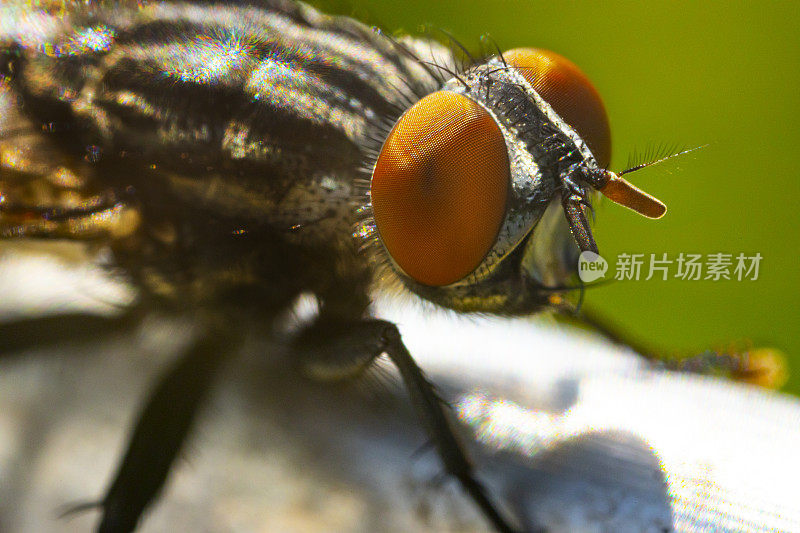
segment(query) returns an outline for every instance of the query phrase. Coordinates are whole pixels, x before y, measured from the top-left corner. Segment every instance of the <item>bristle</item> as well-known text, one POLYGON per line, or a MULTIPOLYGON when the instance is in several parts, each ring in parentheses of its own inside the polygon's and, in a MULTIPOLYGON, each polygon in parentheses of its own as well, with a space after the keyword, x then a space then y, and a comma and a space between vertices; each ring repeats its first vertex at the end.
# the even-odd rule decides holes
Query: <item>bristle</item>
MULTIPOLYGON (((708 144, 703 145, 677 152, 673 152, 668 155, 650 159, 645 162, 630 167, 618 173, 617 176, 621 176, 627 174, 641 170, 645 168, 659 164, 679 156, 684 155, 708 146, 708 144)), ((646 159, 648 156, 647 151, 644 155, 646 159)), ((636 153, 634 152, 633 157, 636 158, 636 153)))
POLYGON ((678 143, 651 143, 646 144, 643 151, 635 147, 628 156, 625 168, 632 168, 648 162, 666 157, 681 151, 684 148, 678 143))

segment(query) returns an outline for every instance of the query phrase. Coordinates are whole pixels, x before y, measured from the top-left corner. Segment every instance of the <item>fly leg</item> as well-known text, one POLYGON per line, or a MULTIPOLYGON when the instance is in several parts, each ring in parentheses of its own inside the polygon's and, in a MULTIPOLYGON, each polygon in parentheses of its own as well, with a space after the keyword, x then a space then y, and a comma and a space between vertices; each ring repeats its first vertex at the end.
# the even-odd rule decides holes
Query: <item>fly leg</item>
POLYGON ((464 489, 498 531, 511 532, 515 530, 490 499, 486 489, 476 478, 473 467, 463 448, 457 439, 440 398, 403 343, 397 327, 389 322, 374 319, 349 322, 321 320, 304 331, 298 336, 294 346, 301 361, 301 369, 307 376, 322 380, 340 379, 353 375, 366 368, 381 354, 386 354, 398 369, 420 419, 442 461, 447 472, 457 478, 464 489))
POLYGON ((39 349, 45 347, 59 347, 66 343, 97 339, 98 337, 131 330, 137 326, 141 318, 141 314, 134 310, 118 316, 109 317, 84 313, 74 313, 50 316, 21 319, 0 324, 0 358, 35 348, 39 349))
POLYGON ((230 337, 217 331, 202 337, 164 374, 153 390, 139 415, 129 440, 127 449, 112 483, 99 505, 104 513, 96 531, 103 533, 126 533, 134 530, 142 514, 164 485, 172 464, 190 430, 197 411, 212 384, 217 370, 231 352, 230 337))
POLYGON ((671 357, 635 340, 617 325, 603 316, 585 307, 574 317, 578 322, 584 324, 613 342, 631 349, 656 368, 706 375, 720 376, 739 381, 776 389, 783 385, 787 371, 786 362, 780 352, 767 348, 731 347, 722 351, 710 350, 688 357, 671 357))

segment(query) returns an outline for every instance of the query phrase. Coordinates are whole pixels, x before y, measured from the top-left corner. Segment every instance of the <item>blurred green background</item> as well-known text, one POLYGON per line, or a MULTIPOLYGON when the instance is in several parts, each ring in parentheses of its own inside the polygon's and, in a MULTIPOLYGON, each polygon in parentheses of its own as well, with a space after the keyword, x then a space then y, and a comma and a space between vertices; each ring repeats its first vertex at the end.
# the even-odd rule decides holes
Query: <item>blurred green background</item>
POLYGON ((521 46, 547 47, 572 59, 589 75, 604 98, 611 120, 614 154, 611 169, 623 170, 631 153, 662 144, 708 147, 668 164, 631 175, 633 181, 669 205, 667 216, 655 223, 605 201, 597 210, 596 236, 602 253, 612 265, 618 253, 702 253, 762 254, 760 273, 757 281, 625 281, 590 290, 586 304, 612 319, 637 341, 659 350, 686 354, 738 341, 777 348, 788 354, 791 374, 785 390, 800 395, 800 271, 797 258, 800 226, 795 208, 800 190, 798 148, 800 141, 800 12, 796 3, 604 2, 565 3, 548 1, 331 0, 313 3, 326 11, 346 14, 390 31, 420 32, 421 25, 446 29, 472 50, 479 50, 479 37, 488 32, 503 49, 521 46))

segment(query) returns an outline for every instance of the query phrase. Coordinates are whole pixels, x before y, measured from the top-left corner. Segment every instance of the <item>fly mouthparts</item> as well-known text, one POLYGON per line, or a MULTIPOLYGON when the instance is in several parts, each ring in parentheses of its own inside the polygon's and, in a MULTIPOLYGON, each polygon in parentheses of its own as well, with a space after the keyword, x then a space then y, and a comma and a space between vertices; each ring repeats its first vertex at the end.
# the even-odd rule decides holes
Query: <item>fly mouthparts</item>
POLYGON ((610 200, 616 203, 624 206, 648 218, 657 219, 663 217, 667 210, 666 205, 656 198, 638 188, 620 176, 610 171, 606 171, 608 180, 602 187, 598 187, 597 190, 610 200))

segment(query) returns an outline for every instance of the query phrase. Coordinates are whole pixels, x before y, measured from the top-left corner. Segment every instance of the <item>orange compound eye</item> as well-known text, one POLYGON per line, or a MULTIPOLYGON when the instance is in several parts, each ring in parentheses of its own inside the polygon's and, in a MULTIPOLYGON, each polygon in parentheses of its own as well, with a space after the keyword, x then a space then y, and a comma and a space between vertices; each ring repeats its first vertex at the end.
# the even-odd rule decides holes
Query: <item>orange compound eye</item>
POLYGON ((409 277, 426 286, 442 286, 461 280, 475 270, 493 246, 505 217, 510 178, 509 160, 504 137, 493 117, 482 107, 466 97, 451 92, 441 91, 424 97, 402 116, 389 135, 380 153, 373 173, 371 190, 374 219, 384 245, 395 262, 409 277))
POLYGON ((611 140, 609 122, 601 97, 590 81, 576 65, 564 57, 551 51, 529 48, 516 48, 503 53, 504 58, 508 64, 518 69, 519 72, 566 123, 573 127, 588 145, 601 168, 607 168, 610 162, 611 152, 611 140))

